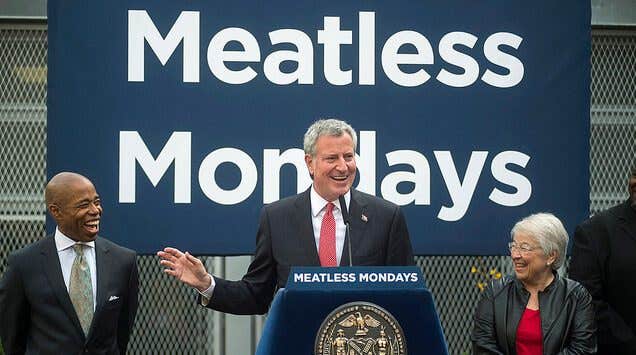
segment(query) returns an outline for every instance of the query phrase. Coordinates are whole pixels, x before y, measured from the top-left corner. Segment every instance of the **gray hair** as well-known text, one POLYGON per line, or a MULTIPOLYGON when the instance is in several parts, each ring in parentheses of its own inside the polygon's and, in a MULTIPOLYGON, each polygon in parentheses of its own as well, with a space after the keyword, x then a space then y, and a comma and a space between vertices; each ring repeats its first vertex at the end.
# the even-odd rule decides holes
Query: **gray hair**
POLYGON ((515 234, 519 232, 527 234, 537 240, 545 255, 547 256, 554 252, 556 253, 556 257, 555 261, 551 266, 553 270, 558 270, 564 264, 568 240, 568 235, 562 223, 557 217, 550 213, 537 213, 524 218, 515 224, 510 233, 513 240, 515 234))
POLYGON ((346 133, 350 135, 353 141, 353 149, 355 152, 357 145, 357 135, 355 131, 347 122, 336 119, 320 119, 312 124, 307 130, 304 136, 303 146, 305 154, 307 154, 313 157, 316 153, 316 143, 319 137, 325 135, 339 137, 346 133))

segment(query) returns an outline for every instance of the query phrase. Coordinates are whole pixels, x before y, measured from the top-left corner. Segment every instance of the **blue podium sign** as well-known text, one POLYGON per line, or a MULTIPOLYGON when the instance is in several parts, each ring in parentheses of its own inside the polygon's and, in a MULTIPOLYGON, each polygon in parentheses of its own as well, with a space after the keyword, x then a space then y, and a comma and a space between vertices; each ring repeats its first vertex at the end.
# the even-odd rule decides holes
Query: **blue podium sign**
MULTIPOLYGON (((315 353, 312 349, 323 323, 333 311, 345 305, 349 308, 355 308, 358 304, 360 311, 370 304, 380 307, 379 314, 365 323, 370 328, 374 326, 378 327, 382 313, 388 312, 394 317, 403 332, 403 343, 409 354, 430 355, 440 355, 449 354, 431 293, 426 289, 424 280, 419 269, 415 267, 355 267, 327 268, 305 267, 303 268, 292 268, 286 288, 279 290, 271 306, 256 354, 261 355, 310 354, 315 353)), ((366 333, 354 335, 344 335, 350 344, 363 339, 370 345, 376 341, 366 333)), ((341 322, 344 328, 354 325, 341 322)))
POLYGON ((105 215, 101 230, 104 235, 141 253, 152 253, 169 244, 198 254, 231 255, 252 253, 259 211, 263 205, 306 189, 312 183, 303 161, 302 136, 309 125, 320 117, 338 117, 351 123, 358 133, 356 188, 403 206, 415 254, 460 255, 504 254, 508 231, 514 221, 537 211, 553 211, 571 229, 588 215, 588 177, 590 74, 590 2, 577 0, 501 1, 450 0, 446 1, 321 1, 273 0, 269 2, 136 0, 89 1, 75 0, 48 0, 48 76, 47 175, 70 170, 89 176, 101 194, 105 215))
POLYGON ((286 289, 291 290, 310 290, 314 289, 325 290, 351 290, 355 289, 378 290, 412 288, 425 288, 425 281, 419 268, 414 267, 344 267, 332 268, 310 267, 294 267, 291 272, 287 282, 286 289))

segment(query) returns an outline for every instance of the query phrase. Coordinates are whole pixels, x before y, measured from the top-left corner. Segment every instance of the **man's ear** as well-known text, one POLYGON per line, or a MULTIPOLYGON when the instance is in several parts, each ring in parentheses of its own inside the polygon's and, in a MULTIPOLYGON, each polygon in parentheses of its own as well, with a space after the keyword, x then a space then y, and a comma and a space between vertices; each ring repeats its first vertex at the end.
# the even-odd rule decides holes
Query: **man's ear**
POLYGON ((313 157, 309 154, 305 154, 305 162, 309 172, 311 178, 313 179, 314 172, 312 167, 313 157))
POLYGON ((53 218, 57 220, 61 212, 60 207, 55 204, 49 204, 48 206, 48 210, 50 214, 53 218))

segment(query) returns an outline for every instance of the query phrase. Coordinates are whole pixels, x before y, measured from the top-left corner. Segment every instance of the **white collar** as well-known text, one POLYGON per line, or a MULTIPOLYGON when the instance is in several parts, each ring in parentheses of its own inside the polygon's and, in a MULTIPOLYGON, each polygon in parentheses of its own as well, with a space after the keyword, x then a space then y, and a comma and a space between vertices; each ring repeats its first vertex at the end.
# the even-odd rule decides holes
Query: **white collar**
MULTIPOLYGON (((340 210, 340 204, 338 200, 330 201, 326 200, 316 192, 313 183, 310 192, 311 211, 313 217, 317 217, 319 213, 323 210, 327 203, 331 202, 335 205, 335 209, 340 210)), ((348 209, 350 209, 350 204, 351 194, 350 189, 344 196, 345 201, 348 209)))
POLYGON ((76 244, 83 244, 95 248, 95 241, 85 242, 77 242, 63 234, 56 226, 55 237, 54 235, 55 240, 56 248, 58 252, 69 248, 76 244))

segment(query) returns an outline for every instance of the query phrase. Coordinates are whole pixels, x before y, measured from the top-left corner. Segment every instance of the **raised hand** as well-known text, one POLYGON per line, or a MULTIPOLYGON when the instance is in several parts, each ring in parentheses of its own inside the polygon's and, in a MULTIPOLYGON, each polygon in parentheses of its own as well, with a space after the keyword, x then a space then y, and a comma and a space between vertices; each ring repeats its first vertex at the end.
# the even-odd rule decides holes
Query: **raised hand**
POLYGON ((201 292, 210 287, 212 281, 202 262, 187 252, 184 253, 175 248, 168 247, 161 251, 157 252, 157 254, 161 259, 160 264, 165 267, 164 272, 174 277, 184 283, 195 288, 201 292))

